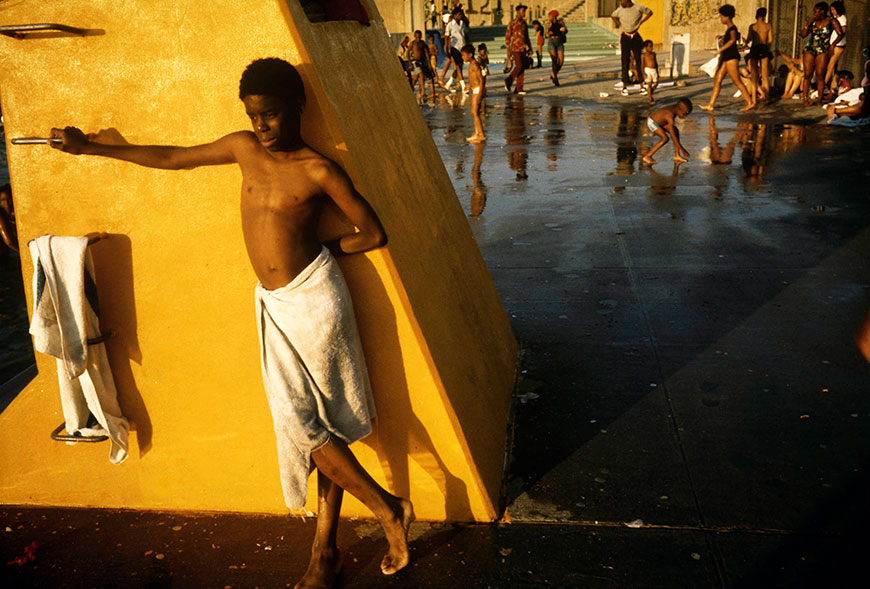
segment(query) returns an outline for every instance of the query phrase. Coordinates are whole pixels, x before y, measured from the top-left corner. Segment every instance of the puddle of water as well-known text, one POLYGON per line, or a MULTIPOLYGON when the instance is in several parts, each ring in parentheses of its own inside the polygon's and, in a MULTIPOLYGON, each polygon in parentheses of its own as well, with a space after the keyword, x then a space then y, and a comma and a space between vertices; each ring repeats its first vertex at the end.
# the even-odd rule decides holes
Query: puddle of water
MULTIPOLYGON (((642 158, 656 141, 646 125, 647 107, 621 108, 576 100, 496 96, 488 102, 484 122, 488 143, 474 146, 465 143, 465 138, 474 132, 467 106, 458 95, 433 107, 423 106, 423 113, 466 213, 480 220, 515 214, 522 206, 549 198, 588 198, 592 195, 616 194, 642 187, 646 196, 659 199, 686 194, 705 194, 716 200, 770 197, 769 174, 780 158, 801 146, 837 146, 843 137, 832 140, 831 134, 843 131, 822 125, 802 125, 741 122, 737 117, 725 115, 713 116, 695 113, 678 123, 682 142, 691 155, 690 162, 680 165, 672 162, 672 142, 657 154, 660 163, 652 167, 642 165, 642 158)), ((826 157, 813 156, 812 166, 825 161, 826 157)), ((842 160, 832 153, 834 165, 842 160)))

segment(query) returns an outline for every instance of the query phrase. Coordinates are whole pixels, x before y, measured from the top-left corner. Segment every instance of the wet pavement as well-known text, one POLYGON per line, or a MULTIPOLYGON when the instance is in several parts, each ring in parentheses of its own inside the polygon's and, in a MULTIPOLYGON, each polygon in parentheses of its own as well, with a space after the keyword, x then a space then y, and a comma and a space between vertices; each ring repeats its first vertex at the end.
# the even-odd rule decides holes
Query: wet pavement
MULTIPOLYGON (((573 87, 535 91, 534 79, 526 96, 508 96, 491 83, 485 125, 488 143, 474 146, 463 140, 473 132, 467 105, 447 102, 421 108, 523 349, 505 519, 493 525, 413 524, 411 566, 392 579, 380 576, 377 565, 386 543, 372 521, 346 521, 340 534, 346 563, 340 586, 581 587, 714 587, 851 585, 863 569, 870 446, 870 367, 853 346, 852 337, 870 302, 870 198, 870 133, 815 124, 822 112, 785 103, 748 116, 736 116, 740 99, 723 99, 716 117, 696 112, 678 124, 691 161, 675 168, 670 144, 661 151, 653 169, 640 164, 652 143, 642 96, 596 98, 614 80, 591 77, 573 87)), ((0 507, 0 550, 5 564, 37 540, 36 560, 4 567, 5 586, 191 586, 278 587, 293 583, 303 573, 314 522, 274 516, 27 509, 0 507)), ((697 105, 709 92, 709 79, 697 78, 659 93, 661 103, 690 94, 697 105)))

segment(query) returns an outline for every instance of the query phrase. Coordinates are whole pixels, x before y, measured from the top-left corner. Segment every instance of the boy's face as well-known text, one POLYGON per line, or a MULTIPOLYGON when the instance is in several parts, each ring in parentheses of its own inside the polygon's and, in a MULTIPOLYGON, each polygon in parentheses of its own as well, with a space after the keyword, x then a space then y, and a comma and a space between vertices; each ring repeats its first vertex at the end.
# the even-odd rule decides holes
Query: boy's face
POLYGON ((270 151, 279 151, 288 146, 293 137, 293 133, 298 131, 298 115, 292 112, 286 101, 274 96, 260 95, 248 95, 243 100, 246 112, 251 120, 253 129, 258 140, 263 147, 270 151))
POLYGON ((11 213, 13 209, 12 199, 10 194, 5 191, 0 192, 0 208, 4 209, 9 213, 11 213))
POLYGON ((415 33, 414 36, 414 40, 417 41, 421 41, 422 37, 422 34, 420 33, 415 33))
POLYGON ((473 54, 462 51, 461 54, 463 61, 467 63, 470 62, 473 57, 473 54))
POLYGON ((651 45, 645 45, 644 47, 644 51, 648 53, 651 53, 653 49, 653 46, 651 45))
POLYGON ((676 106, 675 113, 680 119, 685 119, 688 114, 688 109, 683 103, 678 103, 676 106))

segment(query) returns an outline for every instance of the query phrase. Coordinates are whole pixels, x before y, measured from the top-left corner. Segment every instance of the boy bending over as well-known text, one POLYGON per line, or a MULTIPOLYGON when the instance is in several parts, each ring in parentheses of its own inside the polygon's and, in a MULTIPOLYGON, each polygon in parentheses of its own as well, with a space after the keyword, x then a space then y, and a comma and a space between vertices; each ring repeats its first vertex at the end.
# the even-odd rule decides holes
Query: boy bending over
POLYGON ((683 147, 679 140, 679 132, 675 125, 675 118, 685 118, 692 110, 692 102, 687 98, 681 98, 676 104, 656 110, 647 117, 648 128, 660 139, 642 159, 643 163, 650 165, 659 163, 651 157, 669 141, 668 136, 673 137, 675 154, 673 159, 677 162, 688 162, 689 153, 683 147))
POLYGON ((486 137, 483 130, 481 116, 486 95, 485 79, 482 74, 481 66, 474 58, 474 46, 469 44, 465 46, 461 49, 461 54, 463 61, 469 65, 468 76, 468 82, 471 88, 472 96, 472 102, 471 109, 474 125, 475 132, 472 136, 467 138, 466 141, 472 143, 480 143, 486 141, 486 137))
POLYGON ((259 282, 255 291, 262 372, 277 440, 282 486, 288 508, 302 507, 306 501, 308 476, 313 466, 318 469, 318 519, 309 567, 297 587, 332 586, 342 565, 335 538, 343 493, 346 489, 374 512, 384 530, 390 546, 380 565, 384 575, 394 574, 408 564, 407 533, 414 516, 412 503, 389 493, 373 480, 350 451, 347 445, 369 434, 374 411, 369 381, 347 288, 334 256, 355 254, 386 245, 387 238, 378 217, 339 165, 308 147, 300 136, 300 120, 305 101, 304 83, 294 67, 283 60, 272 58, 253 61, 242 75, 239 93, 254 130, 234 132, 208 144, 189 147, 102 144, 75 128, 52 129, 51 136, 60 140, 51 146, 69 153, 110 157, 153 168, 181 170, 205 165, 238 164, 242 171, 241 222, 248 255, 259 282), (359 230, 323 244, 317 238, 318 220, 327 201, 332 201, 359 230))

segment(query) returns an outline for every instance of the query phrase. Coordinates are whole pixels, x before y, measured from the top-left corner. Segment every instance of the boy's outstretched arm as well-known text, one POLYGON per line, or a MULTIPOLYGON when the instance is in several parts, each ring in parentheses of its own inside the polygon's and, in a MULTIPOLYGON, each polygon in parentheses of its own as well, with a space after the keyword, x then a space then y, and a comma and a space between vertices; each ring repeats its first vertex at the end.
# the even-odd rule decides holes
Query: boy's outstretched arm
POLYGON ((110 144, 97 142, 77 128, 67 127, 63 129, 52 128, 50 137, 62 140, 50 144, 53 148, 77 155, 81 154, 102 156, 126 161, 147 167, 172 170, 189 169, 205 165, 227 164, 236 162, 235 149, 247 132, 239 132, 228 135, 211 143, 189 147, 165 146, 149 146, 126 144, 110 144))
POLYGON ((328 161, 316 171, 315 177, 322 189, 338 207, 351 223, 357 227, 359 231, 326 242, 325 244, 334 255, 346 255, 359 253, 386 245, 387 237, 379 218, 368 202, 358 193, 344 170, 334 162, 328 161))

